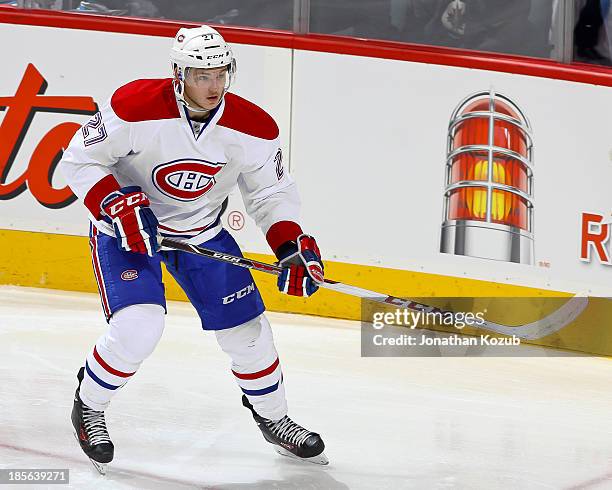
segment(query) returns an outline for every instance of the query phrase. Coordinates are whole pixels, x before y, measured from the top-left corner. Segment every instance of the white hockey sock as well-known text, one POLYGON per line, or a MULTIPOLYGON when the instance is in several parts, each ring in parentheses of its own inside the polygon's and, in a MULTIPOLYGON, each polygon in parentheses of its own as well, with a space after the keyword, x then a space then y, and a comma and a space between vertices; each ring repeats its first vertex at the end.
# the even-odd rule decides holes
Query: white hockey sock
POLYGON ((112 315, 106 333, 100 337, 92 350, 88 355, 86 361, 84 378, 81 384, 80 393, 81 401, 94 410, 102 411, 107 408, 113 395, 117 392, 119 388, 126 384, 137 370, 142 362, 151 354, 161 337, 164 326, 164 310, 162 306, 151 304, 141 304, 125 307, 112 315))
POLYGON ((274 421, 279 420, 287 414, 287 405, 281 369, 270 326, 263 314, 245 323, 229 329, 216 331, 217 341, 221 347, 232 359, 231 369, 239 386, 259 415, 274 421))

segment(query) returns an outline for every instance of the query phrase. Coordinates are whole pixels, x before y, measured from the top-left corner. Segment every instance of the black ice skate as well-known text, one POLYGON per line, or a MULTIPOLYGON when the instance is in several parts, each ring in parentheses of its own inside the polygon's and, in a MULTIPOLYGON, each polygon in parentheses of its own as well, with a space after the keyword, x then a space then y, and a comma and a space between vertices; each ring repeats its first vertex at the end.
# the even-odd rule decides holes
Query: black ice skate
POLYGON ((106 464, 112 461, 114 453, 114 447, 111 441, 106 427, 104 413, 103 411, 95 411, 91 409, 81 401, 79 392, 85 369, 81 367, 78 373, 77 377, 79 384, 75 393, 71 418, 74 429, 74 434, 84 452, 89 458, 96 469, 103 475, 106 473, 106 464))
POLYGON ((267 441, 274 445, 274 449, 280 454, 301 460, 323 465, 327 465, 329 461, 323 452, 325 448, 324 443, 319 434, 311 432, 297 424, 287 416, 276 422, 274 422, 257 414, 245 395, 243 395, 242 400, 243 405, 251 411, 254 418, 264 437, 267 441))

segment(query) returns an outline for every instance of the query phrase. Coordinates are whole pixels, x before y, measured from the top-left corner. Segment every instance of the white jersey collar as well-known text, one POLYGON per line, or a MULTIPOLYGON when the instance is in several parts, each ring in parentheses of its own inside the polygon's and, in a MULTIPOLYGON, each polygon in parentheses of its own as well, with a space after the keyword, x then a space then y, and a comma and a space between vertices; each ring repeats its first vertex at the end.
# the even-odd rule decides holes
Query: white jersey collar
POLYGON ((222 116, 225 108, 225 98, 223 98, 217 108, 212 110, 213 114, 205 122, 194 125, 194 121, 189 118, 187 108, 177 97, 176 101, 179 111, 180 117, 190 130, 196 140, 198 140, 210 132, 216 125, 219 120, 222 116))

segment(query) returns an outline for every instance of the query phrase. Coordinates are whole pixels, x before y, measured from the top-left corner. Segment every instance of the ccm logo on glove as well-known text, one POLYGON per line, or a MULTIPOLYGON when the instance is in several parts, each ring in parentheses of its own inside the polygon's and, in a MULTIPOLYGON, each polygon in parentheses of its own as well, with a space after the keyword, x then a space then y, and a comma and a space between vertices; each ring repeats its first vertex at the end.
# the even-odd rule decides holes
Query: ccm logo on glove
POLYGON ((107 209, 105 209, 106 214, 110 216, 118 215, 126 207, 133 207, 141 203, 148 207, 149 203, 147 196, 142 192, 136 193, 127 195, 122 199, 118 200, 111 205, 109 205, 107 209))
POLYGON ((147 197, 137 185, 123 188, 108 195, 102 202, 101 207, 103 214, 112 223, 118 243, 118 247, 122 250, 153 256, 157 248, 157 231, 158 221, 153 212, 149 207, 149 201, 147 197))

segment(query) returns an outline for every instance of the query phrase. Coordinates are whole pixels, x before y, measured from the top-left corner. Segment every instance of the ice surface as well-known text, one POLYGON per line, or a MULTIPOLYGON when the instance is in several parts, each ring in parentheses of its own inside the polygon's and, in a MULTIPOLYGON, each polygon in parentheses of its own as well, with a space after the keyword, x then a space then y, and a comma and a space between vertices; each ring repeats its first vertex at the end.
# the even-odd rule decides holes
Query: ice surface
POLYGON ((269 313, 284 372, 291 415, 297 422, 323 435, 331 465, 324 468, 277 455, 261 436, 249 414, 240 404, 240 393, 229 370, 229 362, 210 333, 203 333, 190 304, 170 302, 166 328, 159 346, 126 387, 116 395, 107 413, 107 423, 116 447, 115 458, 105 477, 98 475, 75 442, 69 418, 78 367, 105 326, 97 295, 0 286, 0 468, 70 468, 70 483, 49 488, 142 489, 257 489, 510 488, 612 488, 612 365, 608 359, 582 357, 466 358, 360 358, 359 323, 276 313, 269 313))

